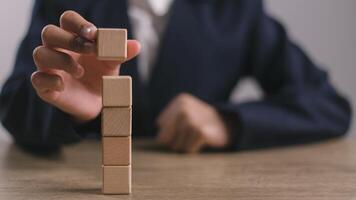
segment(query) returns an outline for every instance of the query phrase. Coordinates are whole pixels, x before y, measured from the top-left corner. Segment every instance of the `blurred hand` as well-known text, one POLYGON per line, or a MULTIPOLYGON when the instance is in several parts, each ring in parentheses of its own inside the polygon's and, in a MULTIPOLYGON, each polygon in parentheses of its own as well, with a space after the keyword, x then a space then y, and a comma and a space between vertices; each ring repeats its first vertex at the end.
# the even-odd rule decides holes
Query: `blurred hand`
POLYGON ((204 102, 189 94, 181 94, 172 100, 172 101, 159 116, 157 122, 159 130, 158 137, 158 142, 173 150, 188 153, 196 153, 206 146, 219 149, 226 147, 229 143, 229 133, 224 121, 214 107, 204 102))
MULTIPOLYGON (((101 112, 102 102, 101 92, 103 75, 118 75, 120 65, 122 63, 114 61, 100 61, 96 59, 96 46, 97 28, 91 23, 87 21, 77 13, 73 11, 65 11, 60 18, 60 27, 53 25, 48 25, 43 28, 41 36, 43 44, 35 49, 33 53, 34 61, 37 67, 37 71, 33 73, 31 79, 33 86, 40 98, 74 117, 78 121, 85 122, 95 118, 101 112)), ((140 50, 140 45, 137 41, 129 40, 127 44, 128 60, 136 56, 140 50)))

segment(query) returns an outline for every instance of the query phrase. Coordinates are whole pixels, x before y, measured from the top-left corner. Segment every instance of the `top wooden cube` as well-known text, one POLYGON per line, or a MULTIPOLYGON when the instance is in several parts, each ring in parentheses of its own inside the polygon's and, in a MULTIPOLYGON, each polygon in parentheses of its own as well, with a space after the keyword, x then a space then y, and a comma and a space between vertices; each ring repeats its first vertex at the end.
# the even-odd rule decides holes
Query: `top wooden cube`
POLYGON ((125 61, 127 57, 127 30, 125 29, 107 29, 99 28, 98 30, 97 47, 97 51, 98 59, 101 60, 112 60, 125 61))
POLYGON ((132 80, 130 76, 103 76, 103 83, 102 96, 103 100, 102 100, 104 108, 105 107, 130 107, 132 104, 132 80))

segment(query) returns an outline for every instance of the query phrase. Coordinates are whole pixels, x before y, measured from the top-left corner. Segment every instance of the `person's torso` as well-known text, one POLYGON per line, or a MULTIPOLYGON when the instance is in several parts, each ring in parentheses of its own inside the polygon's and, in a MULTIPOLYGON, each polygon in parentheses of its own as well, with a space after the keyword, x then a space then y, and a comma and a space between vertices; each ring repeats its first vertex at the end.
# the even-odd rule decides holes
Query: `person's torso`
MULTIPOLYGON (((199 0, 178 0, 173 2, 167 23, 158 48, 149 81, 143 84, 139 77, 136 59, 125 63, 121 68, 121 75, 129 75, 133 77, 133 135, 155 135, 154 121, 161 110, 178 94, 184 92, 190 93, 199 98, 211 104, 216 104, 228 101, 231 93, 240 78, 245 75, 248 68, 251 39, 252 14, 249 9, 250 5, 247 0, 213 0, 209 1, 199 0)), ((108 1, 82 0, 80 1, 58 1, 59 7, 56 7, 56 12, 59 16, 64 10, 71 9, 75 10, 99 27, 128 28, 129 38, 133 38, 133 31, 127 11, 128 5, 126 1, 108 1)))

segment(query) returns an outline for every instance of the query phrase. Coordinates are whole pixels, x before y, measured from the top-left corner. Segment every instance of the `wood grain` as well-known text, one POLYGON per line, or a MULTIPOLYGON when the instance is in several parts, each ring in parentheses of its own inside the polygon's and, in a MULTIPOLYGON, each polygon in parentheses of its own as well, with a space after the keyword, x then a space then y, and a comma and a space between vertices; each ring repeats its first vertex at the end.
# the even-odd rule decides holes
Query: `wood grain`
POLYGON ((131 166, 102 166, 103 182, 103 188, 102 192, 105 194, 130 194, 131 192, 131 166))
POLYGON ((130 107, 132 104, 132 80, 130 76, 103 76, 103 90, 102 88, 103 96, 103 106, 106 107, 130 107))
POLYGON ((101 60, 112 60, 125 61, 127 57, 127 30, 125 29, 115 29, 99 28, 98 30, 97 49, 98 59, 101 60))
POLYGON ((130 165, 131 163, 131 137, 103 137, 102 140, 102 151, 103 165, 107 166, 130 165))
POLYGON ((131 107, 104 107, 102 111, 102 136, 129 136, 131 135, 132 127, 132 111, 131 107))
POLYGON ((152 140, 133 140, 132 164, 132 193, 128 195, 111 196, 101 194, 101 141, 86 140, 76 145, 66 146, 58 156, 35 156, 24 152, 10 143, 0 140, 0 199, 22 200, 27 199, 43 200, 54 199, 83 199, 87 200, 118 199, 140 199, 151 200, 164 199, 177 200, 186 199, 203 200, 216 199, 226 200, 230 199, 249 200, 353 200, 356 196, 356 141, 352 137, 339 140, 333 140, 314 144, 246 152, 230 153, 207 153, 190 156, 163 151, 152 140))

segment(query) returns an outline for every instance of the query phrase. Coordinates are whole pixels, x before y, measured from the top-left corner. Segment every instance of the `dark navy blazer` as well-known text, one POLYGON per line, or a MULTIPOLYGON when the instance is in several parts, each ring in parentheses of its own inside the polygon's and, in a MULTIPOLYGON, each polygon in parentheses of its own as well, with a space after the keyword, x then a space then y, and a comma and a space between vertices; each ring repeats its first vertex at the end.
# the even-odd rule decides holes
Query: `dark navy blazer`
MULTIPOLYGON (((215 106, 233 128, 233 148, 242 149, 313 141, 343 135, 349 127, 351 115, 351 109, 348 102, 336 92, 329 82, 327 74, 316 66, 299 47, 290 41, 284 28, 264 12, 262 0, 176 0, 171 9, 171 14, 158 53, 151 79, 148 84, 143 85, 138 78, 136 60, 130 61, 121 69, 121 73, 133 76, 134 105, 133 136, 152 136, 156 134, 154 120, 162 109, 176 95, 182 92, 187 92, 215 106), (257 80, 264 93, 264 98, 259 101, 243 103, 231 103, 228 99, 239 80, 245 77, 251 77, 257 80)), ((99 27, 128 27, 129 35, 132 39, 132 32, 127 13, 127 2, 123 0, 37 0, 34 7, 30 28, 19 49, 13 73, 3 87, 0 102, 1 120, 4 126, 19 144, 36 147, 57 147, 63 144, 77 142, 91 132, 100 133, 100 118, 82 126, 76 126, 65 113, 41 100, 36 94, 30 82, 30 75, 36 69, 32 56, 33 49, 41 43, 40 32, 46 24, 58 24, 59 17, 67 9, 75 10, 99 27)))

